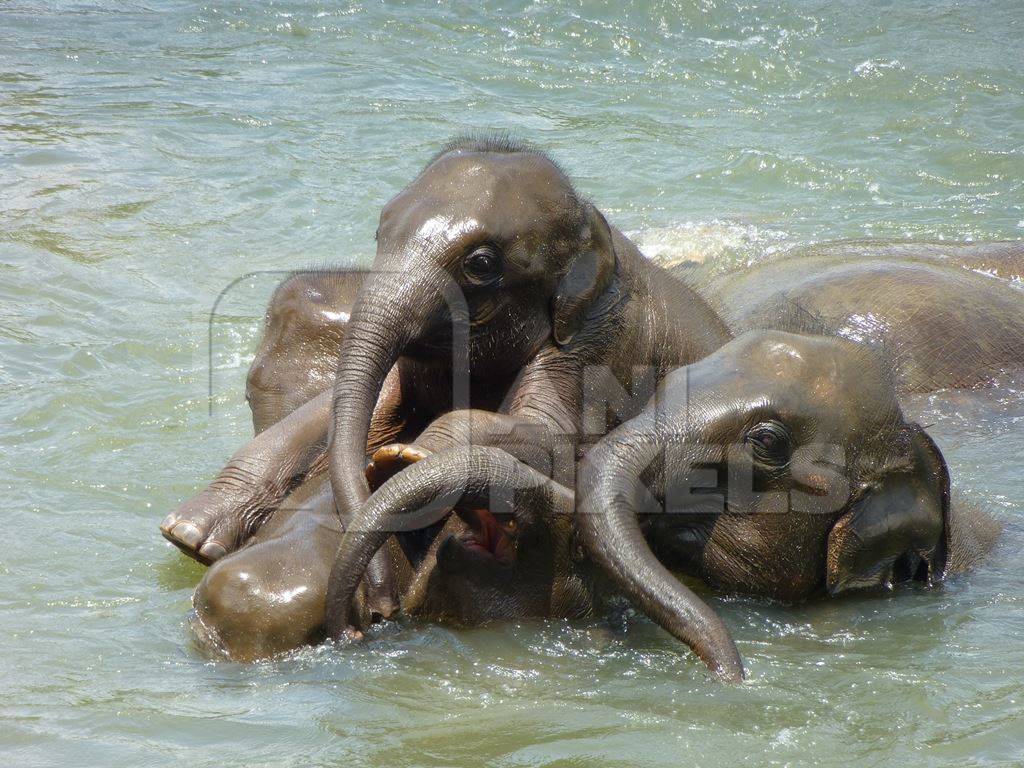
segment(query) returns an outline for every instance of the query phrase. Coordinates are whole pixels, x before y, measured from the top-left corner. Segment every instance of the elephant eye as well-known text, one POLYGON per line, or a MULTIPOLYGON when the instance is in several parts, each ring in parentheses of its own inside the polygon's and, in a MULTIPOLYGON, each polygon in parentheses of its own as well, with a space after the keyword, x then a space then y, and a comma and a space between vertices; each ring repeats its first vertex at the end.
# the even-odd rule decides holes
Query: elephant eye
POLYGON ((785 465, 789 462, 792 452, 792 440, 788 430, 782 423, 773 420, 756 424, 746 434, 745 442, 750 445, 754 458, 757 463, 776 467, 785 465))
POLYGON ((500 276, 501 260, 499 255, 494 247, 486 245, 481 246, 470 252, 463 262, 463 270, 467 278, 472 282, 478 284, 485 284, 491 282, 500 276))

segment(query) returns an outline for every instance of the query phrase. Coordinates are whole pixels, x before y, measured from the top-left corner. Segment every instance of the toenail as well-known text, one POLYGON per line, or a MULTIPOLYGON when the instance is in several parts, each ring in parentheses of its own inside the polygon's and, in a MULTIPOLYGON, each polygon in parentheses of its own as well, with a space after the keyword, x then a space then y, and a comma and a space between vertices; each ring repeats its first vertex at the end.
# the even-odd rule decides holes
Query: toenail
POLYGON ((175 538, 190 547, 194 549, 198 547, 202 540, 202 534, 196 526, 188 522, 180 522, 174 528, 172 532, 175 538))
POLYGON ((219 559, 227 554, 227 550, 225 546, 216 541, 210 540, 200 548, 199 553, 210 560, 211 562, 219 559))

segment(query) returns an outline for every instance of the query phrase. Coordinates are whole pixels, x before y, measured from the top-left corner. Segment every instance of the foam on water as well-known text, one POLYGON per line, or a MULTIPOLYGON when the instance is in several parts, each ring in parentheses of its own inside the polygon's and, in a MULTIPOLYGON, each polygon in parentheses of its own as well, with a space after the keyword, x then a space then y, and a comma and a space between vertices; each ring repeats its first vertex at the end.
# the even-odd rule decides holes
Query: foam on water
POLYGON ((714 262, 725 267, 748 266, 770 257, 774 253, 792 246, 791 236, 784 232, 747 224, 714 221, 710 222, 686 222, 682 224, 650 228, 626 233, 638 246, 643 254, 666 268, 685 262, 714 262))

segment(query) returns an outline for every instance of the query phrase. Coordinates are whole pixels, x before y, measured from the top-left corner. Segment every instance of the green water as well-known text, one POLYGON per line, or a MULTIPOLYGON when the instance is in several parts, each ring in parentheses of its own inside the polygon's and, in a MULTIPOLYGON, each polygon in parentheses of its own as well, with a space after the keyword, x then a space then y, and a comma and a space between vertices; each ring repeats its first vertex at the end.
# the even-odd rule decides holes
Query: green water
POLYGON ((1024 237, 1024 8, 1018 2, 636 2, 619 9, 587 3, 328 3, 46 2, 3 0, 0 9, 0 474, 5 534, 0 552, 0 763, 6 766, 627 765, 1024 765, 1024 381, 1010 379, 997 391, 934 395, 914 403, 945 449, 961 488, 1007 524, 1001 544, 986 567, 941 589, 786 608, 749 600, 716 599, 748 663, 750 681, 736 689, 713 685, 679 646, 648 622, 498 625, 475 631, 390 626, 358 648, 306 650, 285 661, 244 666, 206 659, 193 647, 185 618, 201 571, 159 538, 158 520, 205 481, 251 432, 242 386, 267 297, 282 269, 368 258, 379 208, 450 134, 470 129, 505 129, 548 147, 616 224, 637 234, 652 254, 722 252, 749 259, 793 243, 860 235, 989 239, 1024 237))

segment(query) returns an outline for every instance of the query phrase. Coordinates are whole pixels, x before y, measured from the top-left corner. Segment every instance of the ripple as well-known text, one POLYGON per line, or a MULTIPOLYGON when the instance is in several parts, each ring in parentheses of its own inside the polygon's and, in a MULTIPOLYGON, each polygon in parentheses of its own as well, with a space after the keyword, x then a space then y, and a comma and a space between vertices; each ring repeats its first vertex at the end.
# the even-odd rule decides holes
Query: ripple
POLYGON ((6 594, 0 625, 0 744, 24 763, 326 765, 614 765, 829 764, 1010 764, 1018 760, 1024 595, 1021 383, 1011 373, 985 391, 934 393, 907 406, 932 428, 968 501, 991 509, 1006 525, 997 553, 976 572, 935 590, 789 607, 735 598, 712 599, 738 641, 751 675, 741 687, 718 687, 666 633, 634 615, 592 622, 499 623, 474 630, 390 623, 358 647, 326 645, 249 667, 204 657, 188 644, 189 596, 203 571, 157 537, 156 523, 251 434, 241 386, 266 301, 281 273, 313 263, 354 263, 371 256, 378 213, 448 135, 471 129, 510 129, 549 148, 617 227, 630 232, 649 256, 665 264, 701 259, 729 267, 755 263, 791 246, 866 235, 980 240, 1021 237, 1022 209, 1020 18, 1015 4, 868 7, 864 4, 755 5, 727 0, 565 5, 545 0, 521 6, 347 3, 334 8, 301 0, 235 5, 44 0, 4 5, 0 184, 0 421, 0 479, 10 537, 0 567, 6 594), (230 285, 214 325, 214 392, 208 393, 210 308, 230 285))

